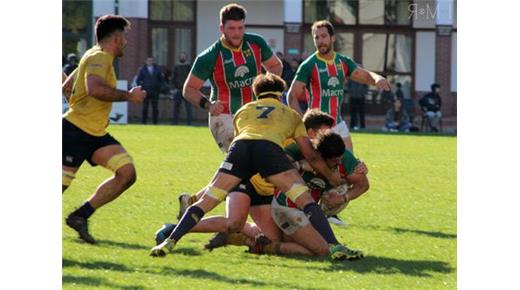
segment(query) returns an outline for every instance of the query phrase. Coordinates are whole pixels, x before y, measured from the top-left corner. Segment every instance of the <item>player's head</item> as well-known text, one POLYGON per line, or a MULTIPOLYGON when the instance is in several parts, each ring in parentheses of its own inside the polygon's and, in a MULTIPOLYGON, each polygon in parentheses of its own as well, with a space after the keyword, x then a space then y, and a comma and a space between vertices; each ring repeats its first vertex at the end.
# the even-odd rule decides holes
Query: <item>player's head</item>
POLYGON ((326 20, 321 20, 313 23, 311 30, 312 35, 315 47, 321 54, 325 54, 329 53, 332 49, 335 41, 334 28, 330 22, 326 20))
POLYGON ((279 100, 282 94, 285 89, 286 85, 285 81, 280 77, 274 74, 268 72, 265 74, 261 74, 256 77, 252 85, 253 92, 257 97, 258 99, 269 98, 275 98, 279 100))
POLYGON ((440 85, 437 83, 433 83, 431 86, 431 91, 437 93, 438 93, 440 89, 440 85))
POLYGON ((341 136, 335 133, 330 130, 326 130, 319 133, 313 141, 315 147, 330 168, 334 168, 338 166, 341 162, 344 153, 346 149, 345 145, 341 136))
POLYGON ((115 47, 115 56, 123 56, 124 52, 127 42, 126 36, 126 32, 130 27, 130 22, 125 18, 121 16, 115 15, 104 15, 99 18, 96 22, 95 27, 96 37, 97 43, 111 42, 115 47))
POLYGON ((315 138, 318 133, 326 130, 331 128, 334 124, 334 118, 330 115, 317 109, 311 109, 306 112, 303 117, 303 121, 306 128, 308 134, 311 139, 315 138))
POLYGON ((247 11, 244 7, 236 3, 232 3, 225 6, 221 8, 220 13, 220 24, 219 28, 225 39, 231 46, 235 47, 239 47, 241 44, 244 36, 245 30, 245 20, 247 11))

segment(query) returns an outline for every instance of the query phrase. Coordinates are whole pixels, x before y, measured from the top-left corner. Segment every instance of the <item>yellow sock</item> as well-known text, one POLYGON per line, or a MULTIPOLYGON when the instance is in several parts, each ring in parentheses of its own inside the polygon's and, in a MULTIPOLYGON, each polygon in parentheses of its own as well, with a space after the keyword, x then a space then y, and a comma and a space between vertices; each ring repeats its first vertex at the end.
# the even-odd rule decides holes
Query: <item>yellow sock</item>
POLYGON ((264 246, 263 247, 263 253, 268 254, 276 255, 277 254, 281 254, 280 250, 281 246, 281 243, 279 242, 273 242, 264 246))
POLYGON ((248 237, 241 233, 230 233, 227 238, 227 243, 231 245, 241 246, 245 245, 249 245, 247 243, 248 237))
POLYGON ((191 205, 194 204, 198 199, 196 194, 192 194, 194 195, 191 195, 188 202, 190 206, 191 205))

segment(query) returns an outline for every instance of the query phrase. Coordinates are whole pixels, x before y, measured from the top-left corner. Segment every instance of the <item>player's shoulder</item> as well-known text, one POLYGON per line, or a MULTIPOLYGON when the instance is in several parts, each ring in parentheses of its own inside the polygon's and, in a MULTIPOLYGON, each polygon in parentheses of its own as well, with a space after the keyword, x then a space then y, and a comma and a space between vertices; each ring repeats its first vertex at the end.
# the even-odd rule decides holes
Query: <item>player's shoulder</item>
POLYGON ((201 58, 216 57, 221 48, 221 45, 220 40, 218 40, 214 42, 214 43, 204 50, 197 55, 197 58, 201 58))
POLYGON ((355 64, 355 61, 350 57, 346 55, 338 53, 336 53, 336 56, 339 60, 348 64, 349 63, 355 64))
POLYGON ((252 42, 257 43, 266 43, 265 39, 262 35, 255 33, 250 32, 246 32, 244 35, 244 41, 252 42))
POLYGON ((85 52, 83 59, 86 60, 92 61, 93 60, 107 62, 111 62, 113 58, 111 55, 104 51, 98 46, 95 46, 85 52))
POLYGON ((304 67, 313 66, 319 60, 317 56, 317 52, 314 52, 314 53, 310 55, 304 60, 303 61, 300 66, 306 66, 304 67))

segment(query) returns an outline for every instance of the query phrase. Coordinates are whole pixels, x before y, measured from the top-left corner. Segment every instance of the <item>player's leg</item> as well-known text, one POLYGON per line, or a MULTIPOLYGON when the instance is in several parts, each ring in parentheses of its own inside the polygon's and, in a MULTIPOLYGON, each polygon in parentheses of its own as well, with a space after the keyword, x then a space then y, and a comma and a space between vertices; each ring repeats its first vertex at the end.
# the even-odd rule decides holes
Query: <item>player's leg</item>
POLYGON ((335 126, 331 128, 332 131, 340 135, 342 138, 344 142, 346 147, 349 151, 353 153, 353 146, 351 134, 345 121, 343 120, 335 126))
POLYGON ((69 187, 75 177, 76 173, 79 169, 79 167, 73 167, 62 165, 62 193, 69 187))
POLYGON ((162 243, 152 248, 150 255, 154 257, 158 257, 166 255, 169 252, 171 252, 176 243, 186 234, 191 231, 194 226, 201 220, 204 215, 215 207, 226 198, 228 192, 241 182, 241 178, 221 172, 219 171, 210 185, 206 187, 206 190, 202 198, 188 208, 168 238, 162 243))
POLYGON ((153 124, 157 124, 158 122, 158 118, 159 112, 158 107, 159 97, 158 95, 154 95, 151 100, 152 106, 152 112, 153 124))

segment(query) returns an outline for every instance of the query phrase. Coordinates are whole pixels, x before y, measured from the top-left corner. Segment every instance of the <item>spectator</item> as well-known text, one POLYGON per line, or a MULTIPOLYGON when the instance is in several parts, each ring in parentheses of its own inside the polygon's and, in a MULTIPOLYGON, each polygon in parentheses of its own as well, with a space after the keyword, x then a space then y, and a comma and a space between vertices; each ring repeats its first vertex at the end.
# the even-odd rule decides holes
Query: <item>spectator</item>
POLYGON ((292 82, 293 79, 296 71, 292 69, 292 68, 291 64, 287 61, 285 60, 284 55, 283 53, 279 52, 276 53, 276 54, 281 61, 283 66, 282 71, 282 76, 281 74, 282 79, 286 82, 287 86, 289 87, 292 82))
POLYGON ((397 81, 396 85, 395 98, 400 100, 402 103, 404 99, 404 94, 402 90, 402 84, 398 82, 397 81))
POLYGON ((67 56, 67 64, 63 67, 63 71, 67 76, 71 74, 77 67, 78 65, 77 56, 73 53, 69 53, 67 56))
POLYGON ((174 95, 173 120, 174 125, 178 124, 179 115, 181 103, 183 103, 185 107, 187 116, 187 125, 191 125, 192 119, 192 109, 191 105, 182 95, 182 91, 184 83, 191 69, 191 64, 187 62, 187 57, 185 53, 181 52, 179 56, 179 63, 174 66, 172 79, 172 83, 174 91, 174 95))
POLYGON ((387 111, 386 118, 386 129, 387 129, 393 132, 409 132, 411 125, 407 112, 402 108, 402 103, 400 99, 396 98, 393 103, 392 107, 387 111))
POLYGON ((150 101, 152 105, 152 111, 153 123, 156 124, 158 123, 158 103, 159 95, 163 82, 164 82, 162 74, 159 67, 154 63, 152 57, 148 57, 145 64, 140 69, 136 80, 137 84, 143 87, 143 88, 147 93, 146 97, 144 101, 142 116, 142 123, 146 125, 147 121, 148 108, 150 101))
POLYGON ((349 110, 350 114, 350 128, 354 130, 363 129, 365 128, 365 99, 368 92, 368 85, 357 82, 353 80, 349 80, 347 84, 347 92, 350 92, 349 102, 350 104, 349 110))
POLYGON ((442 116, 441 110, 441 98, 439 95, 440 85, 436 83, 431 85, 431 92, 427 94, 422 98, 420 99, 419 104, 422 110, 423 114, 425 114, 429 125, 432 132, 438 132, 438 125, 439 121, 442 116))

